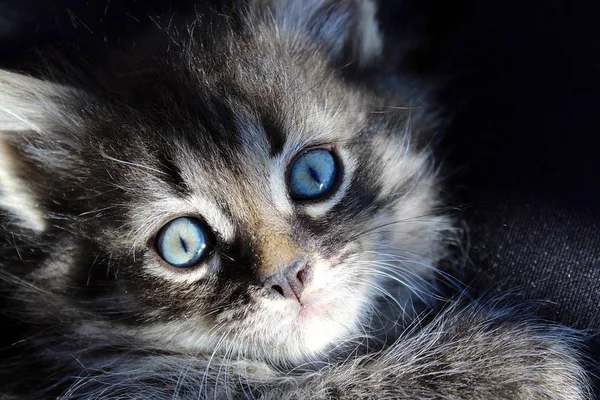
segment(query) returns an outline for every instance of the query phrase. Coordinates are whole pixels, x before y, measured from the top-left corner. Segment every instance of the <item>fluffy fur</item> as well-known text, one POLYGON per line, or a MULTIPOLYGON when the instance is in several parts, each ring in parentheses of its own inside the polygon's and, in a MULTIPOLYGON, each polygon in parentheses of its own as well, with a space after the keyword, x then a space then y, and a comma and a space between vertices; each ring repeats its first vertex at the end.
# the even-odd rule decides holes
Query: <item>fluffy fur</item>
POLYGON ((4 391, 22 398, 113 399, 222 398, 309 399, 403 398, 408 399, 588 399, 586 376, 579 363, 576 340, 570 330, 516 319, 515 312, 490 311, 494 307, 456 305, 436 315, 438 261, 447 256, 448 241, 454 240, 454 222, 442 212, 439 186, 430 146, 440 124, 424 89, 380 65, 382 43, 372 1, 347 0, 253 1, 203 7, 194 21, 181 23, 187 30, 168 29, 115 56, 97 69, 47 74, 44 80, 0 70, 0 203, 4 242, 0 250, 0 276, 3 281, 3 310, 17 331, 0 364, 4 391), (157 232, 169 221, 183 215, 201 219, 215 236, 215 251, 199 265, 184 271, 165 265, 153 247, 157 232), (288 166, 297 154, 310 147, 331 148, 342 166, 339 185, 329 198, 302 204, 291 200, 286 182, 288 166), (312 272, 300 299, 272 298, 263 282, 297 260, 307 262, 312 272))

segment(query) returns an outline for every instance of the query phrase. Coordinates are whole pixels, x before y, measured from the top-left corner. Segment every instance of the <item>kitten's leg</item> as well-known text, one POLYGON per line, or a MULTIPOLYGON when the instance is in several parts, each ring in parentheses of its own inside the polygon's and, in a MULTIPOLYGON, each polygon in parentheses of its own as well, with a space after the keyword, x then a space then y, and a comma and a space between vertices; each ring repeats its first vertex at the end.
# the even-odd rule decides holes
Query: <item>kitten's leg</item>
POLYGON ((580 363, 575 334, 567 328, 515 320, 509 311, 501 312, 489 312, 472 307, 462 311, 452 310, 441 315, 429 326, 410 337, 400 340, 392 347, 378 355, 365 357, 342 367, 332 367, 325 373, 308 379, 298 398, 341 399, 410 399, 414 400, 435 399, 470 400, 516 399, 523 400, 576 400, 591 399, 588 379, 580 363))

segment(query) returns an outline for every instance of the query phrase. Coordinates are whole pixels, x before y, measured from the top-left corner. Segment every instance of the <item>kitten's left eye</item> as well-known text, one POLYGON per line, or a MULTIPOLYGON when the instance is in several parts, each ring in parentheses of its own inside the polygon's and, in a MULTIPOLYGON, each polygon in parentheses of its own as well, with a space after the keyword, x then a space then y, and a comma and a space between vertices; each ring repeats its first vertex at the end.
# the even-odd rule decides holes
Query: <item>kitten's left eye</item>
POLYGON ((160 231, 157 236, 155 243, 155 247, 158 253, 163 260, 172 266, 179 268, 186 268, 191 267, 197 264, 211 252, 211 235, 207 228, 197 219, 186 217, 181 217, 167 223, 160 231))
POLYGON ((340 168, 336 159, 331 151, 321 148, 314 148, 306 151, 298 155, 293 161, 290 167, 288 175, 288 183, 290 195, 294 200, 302 201, 319 199, 327 195, 335 188, 338 178, 340 168))

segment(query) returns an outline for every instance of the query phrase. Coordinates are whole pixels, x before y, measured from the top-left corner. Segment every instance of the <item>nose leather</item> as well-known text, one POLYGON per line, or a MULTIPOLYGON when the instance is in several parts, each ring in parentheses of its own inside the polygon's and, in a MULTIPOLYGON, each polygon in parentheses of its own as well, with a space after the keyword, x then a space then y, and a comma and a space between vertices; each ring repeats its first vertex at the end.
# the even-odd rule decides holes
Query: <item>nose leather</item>
POLYGON ((300 302, 301 296, 306 286, 312 278, 312 268, 309 257, 303 256, 281 269, 275 274, 268 277, 262 282, 263 287, 270 297, 275 299, 282 298, 296 300, 300 302))

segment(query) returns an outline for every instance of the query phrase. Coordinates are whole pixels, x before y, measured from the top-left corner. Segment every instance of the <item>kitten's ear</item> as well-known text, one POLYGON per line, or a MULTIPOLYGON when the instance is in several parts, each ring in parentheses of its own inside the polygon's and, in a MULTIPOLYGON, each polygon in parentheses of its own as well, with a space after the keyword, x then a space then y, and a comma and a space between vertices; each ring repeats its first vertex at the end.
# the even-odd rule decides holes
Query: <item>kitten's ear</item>
POLYGON ((44 169, 53 169, 60 160, 60 152, 52 152, 60 147, 60 139, 52 134, 59 130, 65 119, 62 105, 65 99, 72 95, 75 90, 30 77, 6 71, 0 69, 0 209, 4 210, 12 221, 25 228, 40 232, 44 230, 46 225, 44 213, 39 204, 39 182, 46 179, 44 169))
POLYGON ((252 3, 256 10, 261 10, 269 17, 274 19, 279 29, 293 36, 303 32, 319 43, 324 49, 331 60, 337 62, 346 62, 357 61, 360 68, 373 64, 382 52, 383 41, 376 18, 376 6, 373 0, 254 0, 252 3))
POLYGON ((3 70, 0 70, 0 135, 6 137, 11 133, 26 132, 30 131, 43 134, 52 128, 56 123, 56 117, 62 114, 61 106, 65 99, 73 96, 78 93, 75 89, 52 83, 28 76, 3 70))

